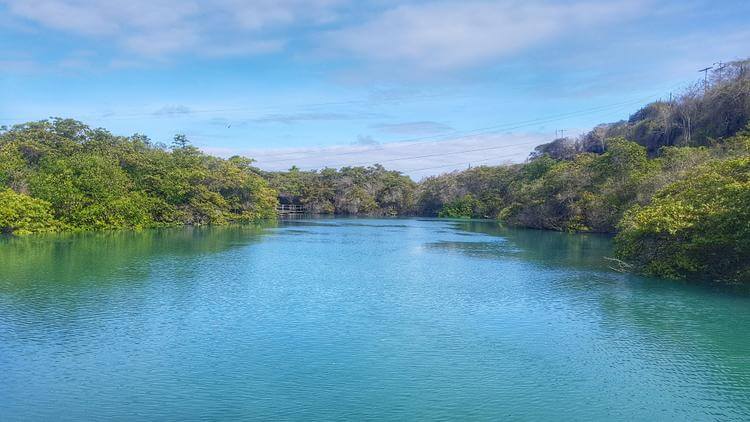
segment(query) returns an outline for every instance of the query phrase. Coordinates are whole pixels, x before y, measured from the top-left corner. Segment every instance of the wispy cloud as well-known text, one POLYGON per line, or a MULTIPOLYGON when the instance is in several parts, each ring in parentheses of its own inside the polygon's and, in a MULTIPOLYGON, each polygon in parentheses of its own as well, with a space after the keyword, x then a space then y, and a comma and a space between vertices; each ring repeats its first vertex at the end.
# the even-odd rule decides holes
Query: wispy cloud
POLYGON ((579 1, 556 3, 546 1, 502 2, 472 0, 459 2, 433 2, 409 4, 390 9, 362 24, 328 32, 324 38, 324 45, 347 55, 353 55, 367 61, 404 65, 421 69, 444 70, 464 68, 500 58, 530 47, 565 36, 569 32, 604 26, 610 23, 633 17, 644 11, 644 1, 620 0, 605 2, 579 1))
POLYGON ((281 27, 297 25, 302 27, 320 25, 335 20, 337 7, 343 2, 338 0, 257 0, 253 1, 225 0, 206 2, 175 0, 137 0, 121 1, 99 0, 0 0, 0 4, 4 4, 11 15, 41 27, 95 39, 113 41, 125 54, 162 59, 176 54, 191 53, 210 57, 258 54, 278 50, 284 43, 274 31, 281 27))
POLYGON ((520 162, 526 159, 535 146, 549 140, 549 136, 538 133, 509 134, 505 133, 490 133, 467 137, 458 137, 428 142, 403 142, 379 143, 370 137, 361 135, 354 144, 311 148, 242 149, 238 148, 203 148, 208 152, 225 156, 242 155, 257 159, 256 166, 266 170, 285 170, 294 165, 305 170, 320 169, 327 167, 338 168, 346 166, 364 166, 379 163, 390 169, 401 171, 415 179, 420 179, 427 176, 465 168, 470 165, 495 165, 505 163, 520 162))
POLYGON ((40 27, 114 43, 122 55, 160 59, 182 54, 210 57, 244 56, 279 51, 292 39, 303 38, 302 42, 312 44, 319 49, 351 55, 367 61, 405 64, 436 70, 461 68, 486 62, 563 36, 573 28, 578 32, 636 16, 643 11, 646 0, 616 0, 604 3, 587 0, 574 0, 570 2, 554 2, 538 0, 500 2, 487 0, 407 2, 336 0, 217 0, 210 2, 183 0, 130 0, 125 2, 105 0, 0 0, 19 25, 34 24, 40 27))
POLYGON ((174 116, 180 116, 189 114, 192 112, 191 108, 184 105, 167 105, 153 112, 153 116, 167 116, 165 117, 174 116))
POLYGON ((374 129, 382 133, 398 135, 425 135, 438 134, 452 131, 454 129, 446 124, 430 121, 419 121, 417 122, 409 122, 385 124, 386 123, 377 124, 370 126, 374 129))
POLYGON ((0 60, 0 67, 5 71, 23 72, 28 73, 36 72, 41 70, 37 62, 33 60, 29 59, 12 59, 10 60, 0 60))
POLYGON ((371 136, 369 135, 359 135, 356 141, 351 144, 356 145, 373 146, 381 144, 371 136))
POLYGON ((348 120, 362 120, 382 117, 382 114, 374 113, 347 113, 325 112, 305 112, 301 113, 281 114, 270 114, 255 118, 246 121, 257 123, 278 123, 289 124, 308 121, 325 121, 348 120))

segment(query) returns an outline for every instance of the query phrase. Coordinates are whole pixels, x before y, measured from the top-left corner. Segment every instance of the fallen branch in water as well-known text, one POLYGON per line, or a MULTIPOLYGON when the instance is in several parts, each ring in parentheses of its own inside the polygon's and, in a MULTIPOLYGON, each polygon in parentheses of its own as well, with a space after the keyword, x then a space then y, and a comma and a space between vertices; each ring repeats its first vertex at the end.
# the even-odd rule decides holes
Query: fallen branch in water
POLYGON ((603 258, 617 265, 615 266, 609 266, 609 268, 615 271, 623 273, 631 272, 634 266, 633 265, 619 259, 611 257, 605 257, 603 258))

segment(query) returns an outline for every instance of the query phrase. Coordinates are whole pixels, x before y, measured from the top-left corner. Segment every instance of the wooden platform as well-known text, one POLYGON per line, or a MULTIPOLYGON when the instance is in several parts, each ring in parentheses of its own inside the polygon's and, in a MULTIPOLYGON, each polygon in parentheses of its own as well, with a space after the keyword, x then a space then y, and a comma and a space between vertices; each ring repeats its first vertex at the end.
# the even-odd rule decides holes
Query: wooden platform
POLYGON ((281 216, 296 215, 301 215, 307 213, 306 209, 304 205, 296 204, 279 204, 276 208, 277 213, 281 216))

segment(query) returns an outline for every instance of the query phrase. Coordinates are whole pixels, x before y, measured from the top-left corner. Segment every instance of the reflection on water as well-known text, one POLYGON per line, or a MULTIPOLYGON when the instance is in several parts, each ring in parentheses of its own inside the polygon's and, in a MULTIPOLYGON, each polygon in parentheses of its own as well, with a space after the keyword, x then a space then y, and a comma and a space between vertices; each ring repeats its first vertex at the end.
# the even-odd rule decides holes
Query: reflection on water
POLYGON ((747 420, 750 415, 750 300, 744 288, 649 279, 610 271, 604 258, 612 253, 611 240, 605 236, 508 229, 493 222, 408 219, 319 219, 283 221, 269 226, 177 229, 0 239, 0 414, 3 420, 304 419, 404 419, 747 420))
POLYGON ((262 225, 223 227, 196 227, 135 231, 120 231, 16 237, 0 237, 0 268, 4 269, 0 283, 0 290, 21 287, 17 283, 51 283, 53 288, 60 284, 81 282, 87 279, 96 279, 97 283, 109 279, 111 274, 132 280, 148 276, 148 271, 138 265, 157 256, 192 257, 220 252, 226 249, 258 241, 267 228, 278 225, 270 222, 262 225))
POLYGON ((508 241, 522 254, 523 259, 538 261, 550 265, 561 265, 592 268, 606 268, 604 257, 613 257, 613 250, 610 236, 598 234, 584 234, 566 233, 523 229, 507 228, 496 222, 490 221, 459 221, 454 224, 457 229, 475 233, 482 233, 508 241))
POLYGON ((425 247, 437 250, 448 251, 457 251, 473 257, 480 257, 492 259, 505 258, 509 258, 520 253, 522 251, 508 242, 503 240, 498 240, 491 242, 469 242, 443 241, 425 244, 425 247))

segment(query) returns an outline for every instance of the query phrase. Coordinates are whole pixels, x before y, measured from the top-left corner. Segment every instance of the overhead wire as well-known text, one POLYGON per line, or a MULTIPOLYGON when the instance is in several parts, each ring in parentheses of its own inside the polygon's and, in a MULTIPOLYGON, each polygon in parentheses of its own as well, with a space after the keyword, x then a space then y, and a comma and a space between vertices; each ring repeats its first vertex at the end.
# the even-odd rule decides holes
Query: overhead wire
MULTIPOLYGON (((440 135, 451 140, 461 139, 489 133, 512 130, 527 126, 557 121, 580 115, 592 114, 626 107, 636 103, 640 103, 658 97, 660 94, 653 94, 648 96, 596 107, 540 118, 526 120, 514 126, 508 126, 513 123, 500 124, 472 130, 464 131, 465 135, 457 137, 449 135, 440 135)), ((538 145, 538 140, 533 140, 528 142, 467 150, 452 151, 448 152, 370 161, 354 163, 345 163, 323 166, 334 168, 344 166, 373 165, 381 163, 461 154, 466 153, 500 149, 537 143, 538 145)), ((269 164, 276 162, 298 161, 309 158, 350 155, 373 151, 382 150, 382 145, 380 147, 334 154, 310 155, 280 160, 259 161, 259 163, 269 164)), ((507 157, 505 156, 472 161, 476 162, 484 162, 507 157)), ((441 142, 433 139, 429 141, 411 143, 411 145, 441 142)), ((409 141, 395 141, 385 145, 395 145, 409 143, 409 141)), ((446 167, 470 163, 466 162, 454 164, 442 165, 435 168, 446 167)), ((418 171, 431 168, 412 170, 403 170, 407 172, 418 171)), ((670 89, 682 84, 674 84, 670 89)), ((509 156, 518 156, 518 154, 513 154, 509 156)))
POLYGON ((354 155, 368 152, 381 150, 385 147, 407 144, 415 145, 426 144, 441 142, 441 138, 453 141, 490 133, 512 130, 524 127, 540 124, 549 123, 574 117, 581 115, 591 114, 621 108, 645 101, 655 96, 636 99, 565 113, 539 118, 531 119, 513 123, 511 122, 458 132, 463 135, 456 136, 456 134, 445 134, 399 140, 375 147, 371 147, 350 151, 338 153, 320 153, 313 155, 307 154, 303 151, 289 152, 276 155, 267 155, 264 157, 272 157, 299 154, 303 154, 303 156, 276 160, 264 160, 255 155, 254 157, 259 163, 268 164, 292 161, 308 158, 354 155), (426 140, 422 142, 415 141, 426 140))
MULTIPOLYGON (((370 165, 407 160, 455 155, 468 153, 494 150, 508 148, 518 146, 539 145, 539 139, 535 139, 519 143, 509 144, 505 144, 497 146, 450 151, 442 153, 436 153, 411 156, 380 160, 371 160, 353 163, 347 162, 348 163, 329 164, 323 167, 336 168, 346 166, 353 166, 370 165)), ((308 158, 314 158, 318 156, 308 156, 306 157, 301 157, 285 160, 276 160, 272 162, 283 162, 296 160, 299 161, 308 158)), ((328 155, 323 156, 346 155, 365 152, 365 150, 345 153, 328 155)), ((503 130, 520 128, 527 125, 519 125, 512 128, 507 128, 503 130)), ((316 166, 303 169, 305 170, 312 170, 321 166, 316 166)), ((258 161, 267 164, 272 161, 258 161)), ((625 107, 628 105, 621 105, 618 107, 625 107)), ((514 157, 519 154, 513 154, 514 157)), ((472 137, 478 134, 473 134, 472 137)))

